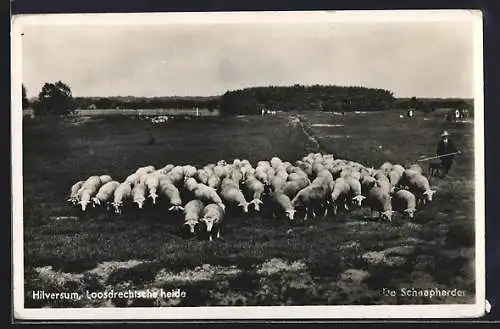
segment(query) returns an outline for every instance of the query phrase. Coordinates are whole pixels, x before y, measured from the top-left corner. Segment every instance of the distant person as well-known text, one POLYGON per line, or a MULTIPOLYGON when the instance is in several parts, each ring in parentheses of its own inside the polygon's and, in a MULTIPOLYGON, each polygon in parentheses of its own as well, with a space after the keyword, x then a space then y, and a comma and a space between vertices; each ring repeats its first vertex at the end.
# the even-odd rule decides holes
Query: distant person
POLYGON ((458 152, 457 148, 449 137, 449 133, 445 130, 441 135, 441 139, 438 143, 437 148, 437 156, 441 156, 441 166, 442 168, 441 177, 447 175, 452 165, 454 157, 454 154, 443 156, 444 155, 458 152))

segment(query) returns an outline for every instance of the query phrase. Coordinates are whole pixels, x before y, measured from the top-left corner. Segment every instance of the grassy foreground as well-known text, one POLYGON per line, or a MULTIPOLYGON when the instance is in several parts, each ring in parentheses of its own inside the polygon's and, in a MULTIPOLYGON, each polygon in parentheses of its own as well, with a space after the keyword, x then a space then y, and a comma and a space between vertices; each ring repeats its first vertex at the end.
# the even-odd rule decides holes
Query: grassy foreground
POLYGON ((163 166, 168 163, 201 165, 223 159, 246 158, 253 162, 274 156, 293 161, 317 147, 300 129, 288 125, 288 116, 264 117, 203 118, 197 120, 176 120, 155 126, 148 122, 125 117, 78 118, 61 121, 37 119, 23 122, 25 307, 260 305, 267 305, 449 303, 474 302, 474 213, 473 128, 471 123, 444 123, 438 118, 400 119, 397 112, 385 113, 333 115, 322 113, 300 114, 309 134, 317 139, 321 148, 340 157, 376 166, 385 161, 408 164, 422 155, 433 155, 440 130, 448 129, 456 143, 464 152, 457 160, 448 178, 430 181, 437 190, 436 201, 422 209, 413 223, 398 217, 390 224, 371 219, 365 209, 337 218, 317 219, 290 225, 253 215, 228 219, 228 228, 222 240, 213 242, 183 239, 178 233, 180 219, 169 216, 158 209, 125 213, 119 218, 96 210, 83 214, 67 205, 64 201, 71 183, 93 174, 109 174, 120 181, 141 165, 163 166), (186 291, 186 298, 120 299, 84 299, 86 292, 147 288, 186 291), (383 288, 436 288, 465 290, 465 297, 385 296, 383 288), (32 291, 77 292, 84 297, 74 300, 54 301, 33 299, 32 291), (156 139, 156 145, 146 145, 150 136, 156 139))

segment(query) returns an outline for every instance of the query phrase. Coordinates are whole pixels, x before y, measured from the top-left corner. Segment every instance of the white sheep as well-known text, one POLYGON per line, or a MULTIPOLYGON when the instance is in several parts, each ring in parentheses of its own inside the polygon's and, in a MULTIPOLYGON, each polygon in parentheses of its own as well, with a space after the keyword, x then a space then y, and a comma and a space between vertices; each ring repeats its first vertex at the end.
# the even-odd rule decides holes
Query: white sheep
POLYGON ((147 187, 145 183, 141 183, 134 185, 134 186, 131 193, 132 193, 132 198, 133 202, 137 204, 138 209, 142 209, 145 201, 146 199, 146 195, 147 187))
POLYGON ((181 168, 183 168, 183 171, 184 177, 191 177, 195 176, 197 172, 197 168, 191 165, 185 165, 181 168))
POLYGON ((328 190, 326 186, 316 184, 312 184, 299 191, 296 195, 292 200, 292 204, 295 210, 300 207, 305 209, 305 215, 304 220, 306 220, 308 215, 312 213, 314 217, 320 213, 320 212, 325 213, 326 207, 328 200, 328 190))
POLYGON ((294 216, 296 211, 289 197, 281 191, 271 193, 272 211, 272 217, 274 218, 283 216, 283 215, 291 221, 294 220, 294 216))
POLYGON ((213 203, 218 204, 221 208, 225 209, 225 205, 224 205, 222 200, 214 188, 213 188, 201 183, 198 183, 196 187, 192 192, 195 198, 201 201, 205 204, 208 204, 213 203))
POLYGON ((195 176, 194 177, 198 182, 206 185, 210 176, 209 172, 206 171, 208 170, 202 169, 198 169, 195 176))
POLYGON ((216 232, 216 237, 217 239, 221 237, 222 227, 224 220, 225 210, 216 204, 209 204, 204 207, 200 221, 205 223, 206 229, 208 233, 209 237, 209 241, 213 241, 213 233, 216 232))
POLYGON ((228 165, 217 165, 213 170, 215 175, 222 179, 227 177, 229 176, 231 167, 228 165))
POLYGON ((404 214, 410 218, 414 218, 414 214, 416 211, 416 198, 414 194, 407 190, 402 189, 398 191, 393 194, 392 199, 392 206, 393 210, 400 212, 404 214))
POLYGON ((361 187, 362 195, 366 197, 367 196, 369 191, 372 187, 376 185, 377 180, 374 177, 370 176, 363 176, 361 179, 360 184, 361 182, 361 187))
POLYGON ((257 168, 259 167, 266 168, 270 168, 271 166, 271 165, 269 161, 261 160, 263 161, 258 161, 257 164, 257 168))
POLYGON ((148 197, 152 198, 152 204, 156 204, 156 199, 158 198, 157 191, 158 188, 160 184, 160 180, 163 179, 167 179, 169 178, 165 175, 152 172, 154 173, 148 174, 147 174, 145 179, 144 180, 144 184, 146 185, 147 189, 149 192, 148 197))
POLYGON ((96 195, 101 185, 101 182, 99 176, 90 176, 82 185, 77 193, 77 196, 79 200, 78 202, 81 206, 82 211, 85 211, 87 206, 91 201, 92 197, 96 195))
POLYGON ((259 210, 260 212, 260 205, 262 205, 262 196, 265 190, 265 186, 263 183, 253 176, 249 176, 244 182, 243 185, 245 189, 248 193, 251 199, 250 203, 255 205, 254 206, 254 210, 258 212, 259 210))
POLYGON ((349 195, 353 204, 358 207, 361 207, 363 200, 367 198, 366 197, 362 195, 362 189, 360 181, 350 176, 348 176, 343 179, 348 183, 349 187, 350 185, 350 190, 349 195))
POLYGON ((109 175, 103 175, 99 176, 101 183, 101 185, 103 185, 113 180, 113 178, 109 175))
POLYGON ((198 183, 194 178, 190 177, 189 178, 185 178, 184 185, 184 189, 189 192, 193 192, 197 187, 198 183))
POLYGON ((387 175, 389 179, 389 181, 392 187, 392 191, 398 185, 403 175, 404 170, 402 173, 400 170, 394 168, 389 171, 388 171, 387 175))
POLYGON ((190 201, 185 205, 184 210, 184 226, 189 228, 190 233, 193 234, 195 233, 196 225, 200 223, 201 216, 204 209, 204 205, 202 201, 194 199, 190 201))
POLYGON ((284 184, 282 188, 282 192, 288 196, 288 197, 293 199, 297 194, 299 191, 310 185, 310 181, 306 178, 307 179, 299 179, 288 181, 284 184))
POLYGON ((393 164, 389 162, 384 162, 380 167, 380 168, 383 172, 387 172, 391 170, 393 168, 393 164))
POLYGON ((171 183, 177 186, 180 184, 182 184, 184 179, 184 172, 183 167, 179 166, 175 166, 169 173, 168 172, 166 176, 170 179, 171 183))
POLYGON ((208 180, 207 185, 212 188, 217 190, 218 189, 220 188, 221 181, 220 177, 214 174, 215 175, 210 176, 208 180))
POLYGON ((273 189, 273 191, 278 191, 282 190, 283 187, 286 182, 286 178, 284 178, 281 176, 275 176, 271 179, 270 184, 273 189))
POLYGON ((93 207, 99 206, 108 203, 114 195, 114 192, 116 189, 120 184, 120 182, 116 181, 110 181, 101 186, 94 198, 92 198, 93 207))
POLYGON ((110 204, 114 207, 116 215, 117 214, 121 214, 124 202, 131 200, 132 194, 132 188, 130 183, 128 182, 123 182, 115 189, 114 194, 114 199, 112 203, 110 204))
POLYGON ((179 190, 178 189, 173 183, 169 183, 169 182, 165 180, 159 187, 160 195, 164 197, 169 201, 170 205, 169 211, 173 211, 171 210, 177 211, 181 211, 185 208, 182 207, 182 201, 179 190))
POLYGON ((131 184, 132 185, 136 184, 139 180, 141 176, 139 175, 140 174, 134 173, 130 175, 125 179, 125 182, 127 182, 131 184))
POLYGON ((271 168, 272 166, 274 169, 278 169, 278 167, 282 164, 282 160, 278 157, 273 157, 270 161, 271 168))
POLYGON ((163 167, 164 168, 159 169, 159 170, 162 174, 166 174, 172 170, 175 166, 172 164, 168 164, 163 167))
POLYGON ((73 184, 70 189, 70 193, 68 198, 67 201, 68 202, 73 203, 71 204, 76 205, 78 201, 78 193, 85 181, 81 180, 73 184))
POLYGON ((255 177, 259 180, 264 184, 269 184, 270 182, 268 174, 266 168, 261 167, 257 167, 255 171, 255 177))
POLYGON ((433 195, 437 192, 431 189, 428 179, 424 175, 419 174, 411 176, 407 180, 406 185, 411 192, 415 195, 419 204, 424 204, 433 200, 433 195))
POLYGON ((375 185, 369 192, 366 201, 366 205, 370 207, 371 211, 377 211, 382 219, 386 220, 391 221, 393 212, 392 207, 391 201, 391 197, 387 191, 375 185))
POLYGON ((141 167, 137 169, 135 173, 141 176, 145 174, 152 173, 154 170, 155 172, 155 167, 150 165, 149 166, 141 167))
POLYGON ((334 181, 332 190, 330 194, 330 202, 333 209, 335 215, 339 206, 347 211, 348 207, 348 201, 351 189, 351 187, 345 178, 339 177, 334 181))
POLYGON ((411 165, 410 165, 408 169, 411 170, 418 172, 420 174, 424 173, 423 172, 423 168, 419 165, 417 164, 413 164, 411 165))
POLYGON ((231 179, 225 178, 221 184, 220 192, 220 196, 224 203, 228 206, 232 206, 241 207, 245 214, 248 210, 249 202, 245 198, 243 192, 239 188, 237 184, 233 181, 231 179))

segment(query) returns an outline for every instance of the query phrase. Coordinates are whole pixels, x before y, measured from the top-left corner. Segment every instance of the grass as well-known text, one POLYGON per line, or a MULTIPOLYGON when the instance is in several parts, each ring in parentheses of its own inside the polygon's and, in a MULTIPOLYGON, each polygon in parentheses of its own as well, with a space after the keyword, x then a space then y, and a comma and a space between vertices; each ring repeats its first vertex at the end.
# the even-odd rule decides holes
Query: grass
POLYGON ((377 167, 385 161, 410 165, 422 155, 433 155, 440 130, 447 129, 463 154, 458 157, 448 176, 444 180, 431 179, 431 185, 437 190, 436 201, 425 206, 412 222, 397 217, 391 224, 368 219, 366 211, 356 211, 345 218, 316 219, 293 225, 282 224, 254 215, 227 218, 228 226, 222 240, 213 242, 183 239, 178 232, 180 220, 159 209, 147 209, 143 211, 126 211, 119 218, 96 210, 83 214, 64 203, 69 187, 75 181, 91 175, 108 173, 121 181, 139 166, 152 165, 159 167, 168 163, 202 165, 222 159, 246 158, 252 162, 277 156, 292 162, 316 147, 299 128, 288 125, 288 116, 264 117, 256 116, 204 118, 171 121, 161 126, 154 126, 150 122, 123 117, 74 118, 60 121, 47 118, 37 118, 23 122, 24 227, 25 307, 139 306, 360 304, 435 303, 474 302, 474 220, 473 125, 444 122, 439 118, 400 119, 398 111, 385 113, 333 115, 326 113, 299 114, 309 134, 317 139, 322 151, 377 167), (189 296, 182 300, 115 300, 111 302, 83 300, 67 303, 33 300, 29 295, 32 290, 52 291, 121 289, 155 287, 167 289, 183 288, 189 296), (398 289, 402 287, 460 289, 466 290, 466 298, 387 297, 382 294, 382 288, 398 289), (155 138, 156 145, 146 145, 150 136, 155 138), (319 123, 333 123, 334 127, 314 126, 319 123), (51 268, 42 273, 36 271, 47 266, 51 268), (63 220, 53 219, 62 216, 74 216, 63 220))

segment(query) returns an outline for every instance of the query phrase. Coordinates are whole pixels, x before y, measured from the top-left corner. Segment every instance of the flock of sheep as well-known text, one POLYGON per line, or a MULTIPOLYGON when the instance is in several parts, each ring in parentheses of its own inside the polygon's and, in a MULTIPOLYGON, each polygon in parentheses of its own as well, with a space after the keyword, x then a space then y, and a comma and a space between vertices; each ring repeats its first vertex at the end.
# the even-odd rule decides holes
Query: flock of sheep
POLYGON ((141 209, 145 206, 166 205, 168 211, 183 212, 185 228, 192 234, 206 233, 210 241, 215 237, 219 238, 228 213, 237 211, 245 213, 251 211, 262 212, 273 218, 285 218, 292 221, 300 216, 305 220, 311 217, 325 216, 330 212, 336 214, 340 210, 346 213, 355 208, 366 207, 378 212, 380 218, 390 221, 394 212, 399 212, 412 219, 418 207, 432 200, 434 192, 431 188, 419 165, 413 165, 407 168, 386 162, 379 168, 368 168, 357 162, 334 158, 332 154, 310 153, 294 164, 274 157, 269 161, 259 161, 255 167, 247 160, 234 159, 231 164, 223 160, 197 168, 191 165, 177 165, 169 164, 160 169, 150 166, 139 168, 122 182, 116 181, 110 175, 92 176, 77 182, 71 187, 68 201, 86 211, 89 206, 106 208, 120 214, 125 206, 141 209))

